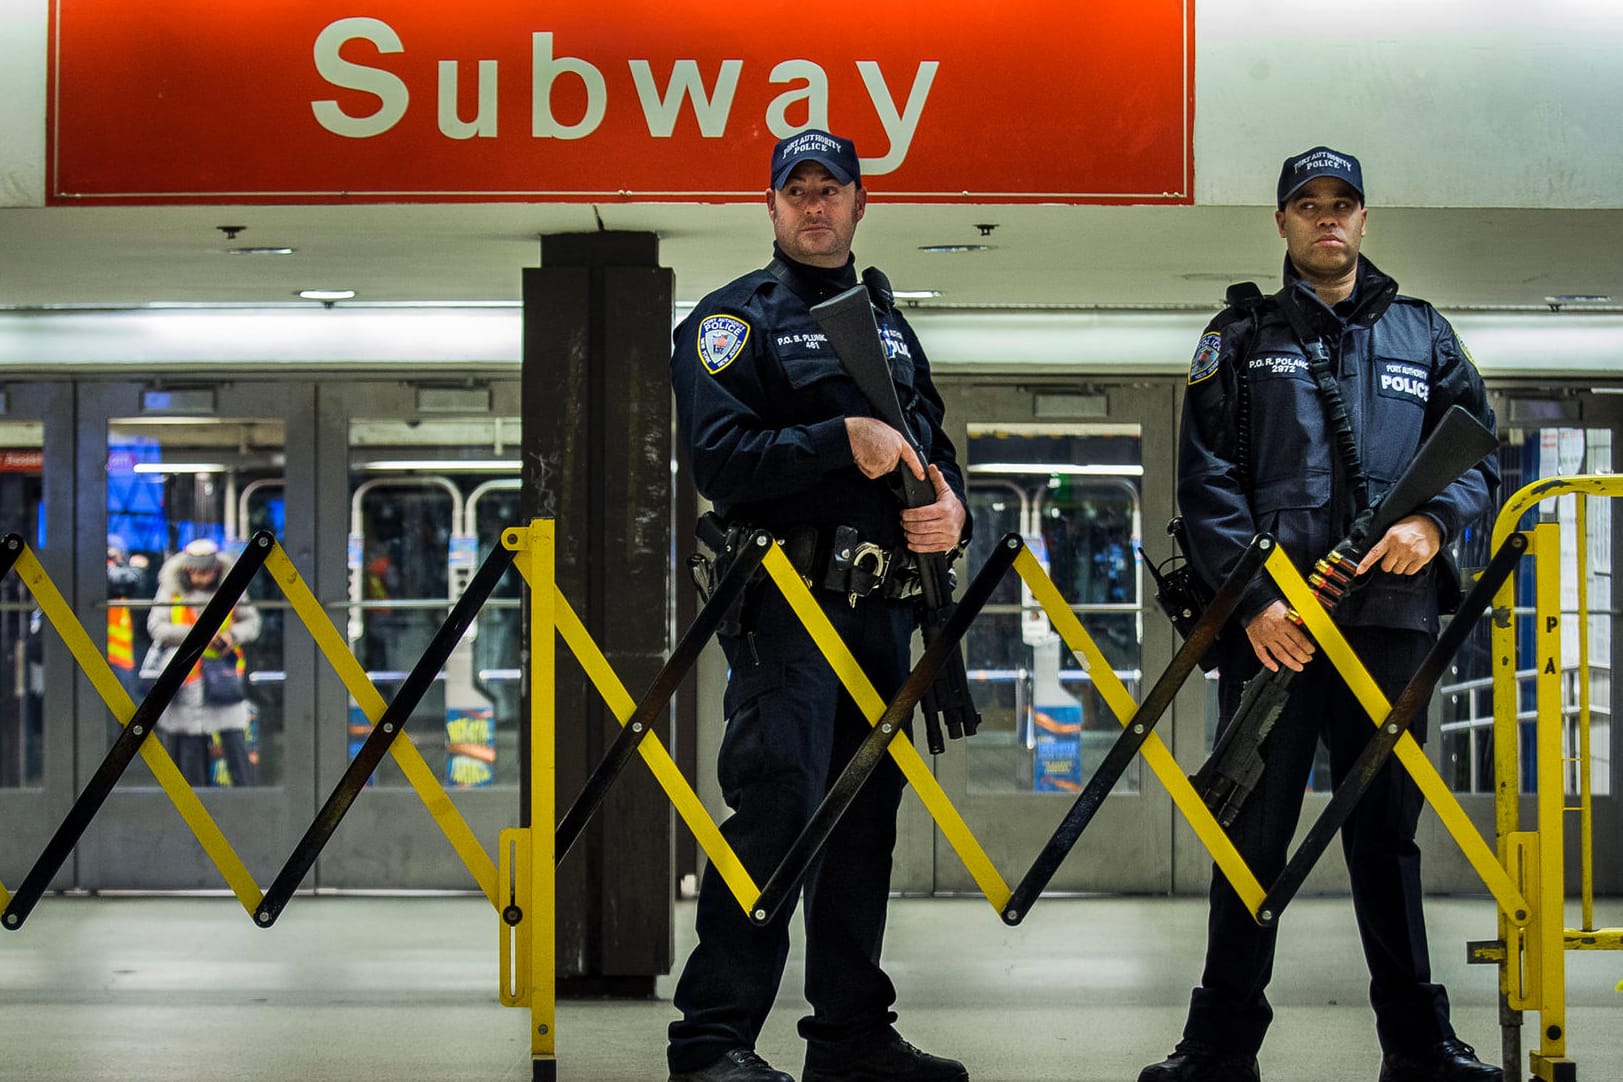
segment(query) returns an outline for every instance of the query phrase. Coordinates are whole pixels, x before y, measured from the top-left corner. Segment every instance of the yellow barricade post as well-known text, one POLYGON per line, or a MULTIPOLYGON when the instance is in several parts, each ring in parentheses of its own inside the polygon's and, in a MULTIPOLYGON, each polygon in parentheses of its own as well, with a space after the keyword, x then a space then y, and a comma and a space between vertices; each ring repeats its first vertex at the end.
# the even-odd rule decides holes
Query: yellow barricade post
POLYGON ((524 529, 514 528, 503 532, 503 544, 521 554, 516 562, 530 587, 529 666, 530 735, 528 828, 515 833, 515 848, 526 852, 515 864, 511 879, 522 888, 503 913, 504 925, 522 922, 524 948, 520 953, 521 972, 526 971, 533 1079, 556 1079, 556 1018, 555 963, 556 951, 554 835, 556 793, 555 730, 556 675, 554 558, 555 544, 553 521, 537 519, 524 529))
POLYGON ((1576 1062, 1567 1055, 1565 949, 1623 949, 1623 929, 1596 929, 1593 924, 1592 830, 1590 786, 1587 548, 1587 498, 1623 496, 1623 478, 1609 474, 1546 478, 1525 486, 1507 499, 1496 520, 1492 538, 1494 545, 1514 531, 1523 516, 1544 501, 1575 495, 1578 655, 1576 755, 1564 748, 1566 717, 1563 688, 1560 525, 1545 521, 1532 529, 1534 682, 1535 830, 1521 829, 1521 729, 1515 580, 1507 582, 1496 597, 1492 634, 1494 722, 1495 817, 1500 859, 1534 906, 1534 918, 1526 928, 1515 928, 1501 913, 1498 942, 1477 945, 1476 959, 1499 964, 1504 1060, 1510 1070, 1521 1061, 1520 1013, 1535 1010, 1540 1016, 1538 1048, 1527 1054, 1533 1078, 1553 1082, 1575 1077, 1576 1062), (1565 928, 1565 814, 1571 810, 1580 814, 1582 928, 1565 928), (1566 805, 1565 763, 1576 762, 1578 807, 1566 805))

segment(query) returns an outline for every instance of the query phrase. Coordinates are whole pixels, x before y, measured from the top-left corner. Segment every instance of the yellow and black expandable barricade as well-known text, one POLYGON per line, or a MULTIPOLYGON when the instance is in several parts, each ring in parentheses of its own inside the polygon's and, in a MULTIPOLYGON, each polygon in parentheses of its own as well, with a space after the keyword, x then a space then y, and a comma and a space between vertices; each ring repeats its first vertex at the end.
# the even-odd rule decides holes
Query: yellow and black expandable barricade
MULTIPOLYGON (((751 920, 767 922, 782 908, 860 786, 886 756, 896 762, 1003 922, 1021 923, 1133 758, 1142 755, 1259 923, 1274 924, 1380 765, 1393 755, 1409 770, 1499 905, 1502 937, 1479 953, 1521 974, 1507 1003, 1545 1012, 1547 1035, 1560 1002, 1560 966, 1547 952, 1562 948, 1559 846, 1544 839, 1545 768, 1556 770, 1553 802, 1560 817, 1559 716, 1553 757, 1540 756, 1540 830, 1514 834, 1497 855, 1485 844, 1407 730, 1469 628, 1504 586, 1524 552, 1546 553, 1514 528, 1495 532, 1493 559, 1431 654, 1394 705, 1385 699, 1284 553, 1266 535, 1258 538, 1142 702, 1135 702, 1042 567, 1016 534, 1002 538, 892 702, 883 702, 776 541, 763 532, 751 535, 640 701, 632 698, 553 581, 554 523, 539 520, 506 529, 393 699, 386 703, 272 535, 256 533, 179 651, 139 705, 134 703, 20 537, 0 541, 0 573, 18 573, 124 729, 15 895, 0 885, 0 927, 18 930, 134 755, 142 755, 257 927, 272 927, 382 757, 394 757, 498 915, 501 1003, 529 1009, 532 1077, 556 1079, 554 871, 632 758, 641 757, 751 920), (1379 731, 1274 884, 1259 884, 1154 728, 1259 566, 1274 579, 1365 707, 1379 731), (374 729, 265 893, 260 890, 151 732, 153 723, 251 579, 261 568, 273 578, 374 729), (1009 888, 904 731, 919 698, 1003 577, 1012 570, 1026 584, 1122 726, 1121 734, 1016 887, 1009 888), (655 728, 671 697, 750 579, 762 572, 785 598, 874 729, 777 869, 745 869, 672 759, 655 728), (511 566, 529 588, 527 804, 517 827, 503 830, 492 861, 412 743, 405 721, 501 577, 511 566), (557 640, 574 655, 623 728, 562 818, 555 816, 554 717, 557 640)), ((1545 1046, 1532 1060, 1542 1079, 1564 1078, 1564 1049, 1545 1046)), ((1541 577, 1539 611, 1549 607, 1541 577)), ((1510 709, 1514 694, 1495 696, 1510 709)))

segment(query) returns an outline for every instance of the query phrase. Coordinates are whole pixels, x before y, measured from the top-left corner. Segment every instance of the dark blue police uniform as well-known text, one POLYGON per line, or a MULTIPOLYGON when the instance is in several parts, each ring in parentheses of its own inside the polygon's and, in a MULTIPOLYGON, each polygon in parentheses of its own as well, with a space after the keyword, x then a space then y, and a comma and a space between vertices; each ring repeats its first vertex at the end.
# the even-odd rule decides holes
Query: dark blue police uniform
MULTIPOLYGON (((843 525, 889 552, 904 548, 898 501, 886 481, 867 479, 854 464, 843 418, 874 412, 844 371, 808 308, 857 283, 852 263, 833 271, 795 263, 776 251, 781 278, 766 268, 743 276, 704 298, 675 331, 672 373, 680 431, 698 489, 730 524, 770 529, 779 537, 809 526, 823 539, 843 525)), ((732 813, 721 831, 759 882, 777 865, 870 727, 802 626, 770 583, 758 587, 739 634, 720 637, 731 670, 724 702, 728 720, 719 758, 719 782, 732 813)), ((863 787, 805 879, 806 996, 814 1011, 798 1025, 809 1046, 836 1055, 893 1039, 895 988, 879 964, 903 775, 888 759, 863 787)), ((673 1073, 697 1070, 733 1048, 753 1048, 777 992, 788 949, 788 905, 768 927, 754 927, 712 867, 704 875, 697 906, 698 944, 683 970, 673 999, 683 1018, 670 1026, 668 1058, 673 1073)), ((819 604, 883 698, 892 697, 907 677, 914 602, 817 590, 819 604)), ((880 312, 881 333, 899 396, 925 454, 962 500, 965 489, 953 446, 942 430, 943 407, 919 341, 898 312, 880 312)))
MULTIPOLYGON (((1229 309, 1209 326, 1192 364, 1182 423, 1178 494, 1194 564, 1208 584, 1219 584, 1255 533, 1270 531, 1303 573, 1346 534, 1357 511, 1353 482, 1340 459, 1303 347, 1282 305, 1292 304, 1328 345, 1372 498, 1382 493, 1413 459, 1421 442, 1452 405, 1461 404, 1491 428, 1494 420, 1479 376, 1448 322, 1427 303, 1399 295, 1396 283, 1360 255, 1354 293, 1331 310, 1286 260, 1285 290, 1247 310, 1229 309)), ((1422 800, 1414 781, 1391 759, 1341 831, 1356 915, 1368 965, 1379 1039, 1385 1052, 1422 1058, 1440 1042, 1453 1040, 1446 991, 1430 979, 1415 830, 1422 800)), ((1243 857, 1265 885, 1282 871, 1319 739, 1330 749, 1332 780, 1339 785, 1375 727, 1321 651, 1293 683, 1290 703, 1267 741, 1267 771, 1229 833, 1243 857)), ((1273 1014, 1264 993, 1273 965, 1276 930, 1259 927, 1221 874, 1213 872, 1206 969, 1192 999, 1184 1037, 1241 1060, 1255 1055, 1273 1014)), ((1437 635, 1441 556, 1413 577, 1375 570, 1337 607, 1337 622, 1385 695, 1395 698, 1437 635)), ((1499 478, 1491 455, 1419 510, 1438 524, 1445 546, 1492 508, 1499 478)), ((1234 715, 1243 682, 1260 668, 1243 628, 1225 633, 1219 692, 1221 726, 1234 715)), ((1249 588, 1237 615, 1249 619, 1281 596, 1269 577, 1260 574, 1249 588)), ((1424 717, 1410 731, 1424 741, 1424 717)))

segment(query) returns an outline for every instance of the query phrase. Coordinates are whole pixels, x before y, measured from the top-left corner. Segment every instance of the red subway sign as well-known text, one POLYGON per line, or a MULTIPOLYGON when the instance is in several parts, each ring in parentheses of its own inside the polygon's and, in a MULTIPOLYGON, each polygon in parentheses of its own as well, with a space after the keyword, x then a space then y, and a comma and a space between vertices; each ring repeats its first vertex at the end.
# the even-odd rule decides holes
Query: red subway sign
POLYGON ((825 127, 856 140, 868 186, 890 198, 924 202, 1191 203, 1194 0, 957 0, 818 10, 784 0, 624 0, 598 5, 487 0, 461 5, 396 0, 340 5, 321 0, 226 5, 213 0, 52 0, 48 170, 51 203, 298 203, 479 201, 741 201, 761 198, 772 142, 805 127, 825 127))

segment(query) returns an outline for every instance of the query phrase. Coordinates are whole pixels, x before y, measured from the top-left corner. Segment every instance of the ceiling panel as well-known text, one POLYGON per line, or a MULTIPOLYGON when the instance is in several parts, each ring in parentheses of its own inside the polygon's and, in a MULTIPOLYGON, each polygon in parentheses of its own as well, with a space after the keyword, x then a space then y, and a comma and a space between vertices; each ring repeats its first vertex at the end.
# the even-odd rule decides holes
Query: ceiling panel
MULTIPOLYGON (((518 300, 521 268, 539 265, 539 235, 599 229, 653 231, 659 235, 661 261, 675 270, 677 298, 688 302, 768 258, 771 235, 764 205, 499 205, 63 208, 0 209, 0 306, 29 308, 53 305, 120 306, 166 303, 292 305, 303 288, 352 288, 361 302, 459 303, 518 300), (231 255, 231 247, 296 248, 287 256, 231 255), (218 226, 242 227, 232 240, 218 226)), ((1211 308, 1231 280, 1276 280, 1283 250, 1268 207, 931 206, 887 204, 876 197, 856 237, 858 263, 885 268, 896 288, 940 290, 925 307, 1211 308), (924 244, 987 244, 987 251, 952 254, 921 252, 924 244)), ((1516 309, 1539 306, 1558 293, 1608 296, 1613 312, 1623 308, 1623 210, 1374 209, 1364 250, 1410 292, 1447 309, 1516 309)))

